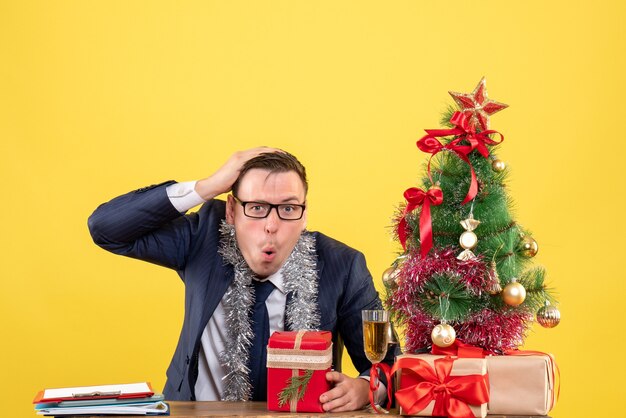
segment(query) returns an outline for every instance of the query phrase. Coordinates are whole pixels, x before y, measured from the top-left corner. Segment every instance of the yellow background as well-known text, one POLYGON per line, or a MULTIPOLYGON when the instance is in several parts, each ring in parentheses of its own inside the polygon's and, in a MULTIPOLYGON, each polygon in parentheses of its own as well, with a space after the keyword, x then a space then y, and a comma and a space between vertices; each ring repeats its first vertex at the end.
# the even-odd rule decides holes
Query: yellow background
POLYGON ((624 141, 625 7, 621 1, 293 1, 0 1, 0 177, 2 181, 0 248, 0 387, 2 416, 33 416, 31 399, 42 388, 150 380, 160 391, 183 316, 183 285, 172 271, 110 254, 92 245, 85 220, 99 203, 132 189, 173 178, 183 182, 209 175, 235 150, 263 144, 289 149, 307 165, 311 181, 309 228, 321 230, 363 251, 380 290, 380 273, 391 263, 399 247, 390 240, 389 221, 405 190, 421 179, 424 156, 414 145, 425 128, 438 128, 440 114, 451 101, 447 90, 470 92, 485 74, 490 98, 510 104, 510 108, 492 117, 492 126, 506 136, 499 155, 511 167, 510 193, 516 202, 517 220, 533 232, 541 247, 537 261, 547 268, 549 282, 559 290, 562 325, 550 331, 535 325, 525 348, 555 352, 562 371, 562 393, 554 417, 599 416, 610 413, 625 393, 620 381, 625 371, 618 344, 623 342, 624 284, 624 141))

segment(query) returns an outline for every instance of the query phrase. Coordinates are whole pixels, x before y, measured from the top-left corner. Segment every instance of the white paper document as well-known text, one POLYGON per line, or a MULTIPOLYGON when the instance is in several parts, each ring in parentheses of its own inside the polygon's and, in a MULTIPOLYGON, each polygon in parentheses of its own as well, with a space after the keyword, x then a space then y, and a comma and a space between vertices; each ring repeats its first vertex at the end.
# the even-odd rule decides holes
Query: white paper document
POLYGON ((83 396, 102 396, 102 394, 111 394, 126 395, 138 393, 149 393, 153 391, 146 382, 140 383, 125 384, 109 385, 87 386, 67 388, 45 389, 43 399, 72 398, 83 396))
POLYGON ((165 402, 160 401, 158 402, 131 404, 124 404, 95 406, 73 407, 58 407, 44 408, 37 411, 37 415, 51 415, 55 416, 72 415, 133 415, 167 415, 169 407, 165 402))

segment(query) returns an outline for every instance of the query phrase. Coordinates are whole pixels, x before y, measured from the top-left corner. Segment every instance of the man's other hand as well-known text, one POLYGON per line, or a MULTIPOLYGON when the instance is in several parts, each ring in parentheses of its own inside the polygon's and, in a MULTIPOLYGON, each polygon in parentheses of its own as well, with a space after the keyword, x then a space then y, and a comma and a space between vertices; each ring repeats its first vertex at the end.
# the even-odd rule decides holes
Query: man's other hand
POLYGON ((324 410, 330 412, 341 412, 358 410, 362 408, 368 403, 369 383, 367 380, 359 378, 351 378, 342 373, 333 371, 326 374, 326 379, 334 385, 333 389, 325 393, 320 396, 320 401, 323 405, 324 410))

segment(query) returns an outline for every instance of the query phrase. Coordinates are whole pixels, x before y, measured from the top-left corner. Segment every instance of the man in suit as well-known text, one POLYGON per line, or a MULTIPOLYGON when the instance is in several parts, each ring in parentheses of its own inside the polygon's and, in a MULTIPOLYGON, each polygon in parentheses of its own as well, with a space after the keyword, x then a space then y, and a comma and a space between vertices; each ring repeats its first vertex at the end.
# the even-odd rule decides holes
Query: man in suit
MULTIPOLYGON (((319 397, 325 411, 339 412, 359 409, 368 403, 368 372, 370 364, 363 352, 361 310, 383 308, 362 254, 320 233, 305 231, 307 219, 306 198, 308 186, 304 167, 295 157, 281 150, 261 147, 236 153, 212 175, 196 182, 178 183, 172 181, 140 189, 118 197, 98 207, 89 219, 89 229, 96 244, 111 252, 147 261, 175 269, 185 284, 185 317, 178 344, 167 372, 168 379, 164 391, 166 398, 172 400, 266 400, 265 347, 269 334, 277 330, 318 329, 332 331, 334 345, 345 345, 361 377, 353 378, 340 372, 341 358, 334 358, 335 371, 326 374, 333 387, 319 397), (219 194, 231 192, 226 202, 215 199, 219 194), (198 212, 185 214, 190 208, 203 204, 198 212)), ((382 386, 377 395, 385 394, 382 386)), ((390 351, 387 362, 394 357, 390 351)))

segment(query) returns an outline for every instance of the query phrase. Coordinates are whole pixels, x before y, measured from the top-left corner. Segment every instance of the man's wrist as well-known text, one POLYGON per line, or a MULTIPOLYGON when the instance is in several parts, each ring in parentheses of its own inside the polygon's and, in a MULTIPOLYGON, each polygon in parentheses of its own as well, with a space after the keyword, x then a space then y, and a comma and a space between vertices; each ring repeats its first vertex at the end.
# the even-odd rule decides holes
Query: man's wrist
MULTIPOLYGON (((387 400, 387 390, 386 385, 382 382, 379 381, 379 385, 375 392, 374 393, 374 399, 376 403, 376 404, 380 405, 384 404, 387 400)), ((365 375, 361 375, 357 377, 359 378, 368 381, 368 386, 370 381, 370 376, 365 375)))
POLYGON ((194 186, 194 190, 200 197, 206 201, 210 200, 223 193, 223 192, 217 189, 214 184, 212 177, 208 177, 197 181, 194 186))
POLYGON ((206 200, 196 192, 195 187, 198 181, 188 181, 190 182, 177 183, 170 185, 166 188, 166 192, 172 204, 181 214, 196 206, 205 202, 206 200))

